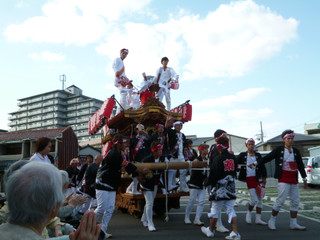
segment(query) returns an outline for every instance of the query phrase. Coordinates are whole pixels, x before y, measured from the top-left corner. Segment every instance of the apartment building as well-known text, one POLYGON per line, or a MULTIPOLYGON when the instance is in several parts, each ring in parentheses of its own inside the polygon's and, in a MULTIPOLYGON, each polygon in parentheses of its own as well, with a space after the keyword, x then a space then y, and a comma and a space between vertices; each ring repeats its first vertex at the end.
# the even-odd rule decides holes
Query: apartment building
POLYGON ((71 126, 78 138, 78 142, 87 141, 94 138, 100 138, 99 135, 92 136, 88 134, 88 120, 92 114, 94 114, 102 105, 103 101, 83 95, 81 89, 73 85, 63 90, 57 90, 44 93, 24 98, 18 100, 18 105, 19 109, 17 111, 10 113, 9 120, 9 131, 20 131, 31 130, 46 129, 59 128, 71 126))

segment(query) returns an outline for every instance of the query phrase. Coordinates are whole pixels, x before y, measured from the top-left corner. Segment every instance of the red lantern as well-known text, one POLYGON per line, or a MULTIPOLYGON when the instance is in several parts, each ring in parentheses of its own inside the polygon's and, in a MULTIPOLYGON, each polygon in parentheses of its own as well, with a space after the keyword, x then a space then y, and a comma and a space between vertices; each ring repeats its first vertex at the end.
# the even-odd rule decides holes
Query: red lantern
POLYGON ((177 113, 182 113, 182 117, 181 121, 184 122, 191 121, 192 117, 192 105, 188 104, 187 104, 180 106, 170 111, 177 113))
POLYGON ((179 82, 176 78, 176 80, 172 80, 170 83, 170 85, 169 89, 178 90, 179 88, 179 82))
POLYGON ((154 93, 149 91, 148 89, 145 91, 140 93, 140 96, 141 104, 143 104, 150 98, 154 96, 154 93))
POLYGON ((107 98, 109 99, 105 100, 101 107, 97 110, 97 112, 93 114, 89 120, 88 127, 88 133, 90 134, 94 134, 99 131, 110 116, 113 110, 113 108, 115 104, 115 100, 112 98, 107 98), (103 119, 104 121, 101 120, 103 119))
POLYGON ((88 125, 88 132, 89 134, 93 134, 95 132, 96 126, 96 122, 97 114, 95 113, 90 117, 88 125))
POLYGON ((104 101, 104 102, 98 111, 97 111, 100 118, 104 116, 104 117, 109 118, 113 110, 114 104, 115 106, 115 100, 112 98, 108 98, 108 99, 104 101))

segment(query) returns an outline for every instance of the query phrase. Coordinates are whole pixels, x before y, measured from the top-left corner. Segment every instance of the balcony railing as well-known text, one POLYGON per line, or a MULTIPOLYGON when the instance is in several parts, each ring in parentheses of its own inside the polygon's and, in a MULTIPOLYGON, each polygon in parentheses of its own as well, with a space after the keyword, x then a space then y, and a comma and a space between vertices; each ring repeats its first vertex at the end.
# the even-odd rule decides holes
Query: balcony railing
POLYGON ((17 102, 19 103, 16 105, 20 106, 28 104, 28 101, 26 100, 24 101, 17 102))
MULTIPOLYGON (((29 106, 29 110, 32 109, 39 108, 43 107, 42 106, 41 102, 40 104, 36 104, 29 106)), ((25 108, 26 108, 26 107, 25 106, 25 108)))
POLYGON ((79 111, 77 114, 77 116, 85 115, 90 113, 90 111, 88 110, 81 110, 83 111, 79 111))
MULTIPOLYGON (((41 118, 43 117, 39 116, 34 118, 29 118, 29 120, 27 121, 31 122, 40 121, 43 119, 41 118)), ((26 122, 26 121, 25 120, 25 122, 26 122)))
POLYGON ((49 94, 51 95, 47 95, 43 97, 43 100, 54 98, 54 94, 49 94))
POLYGON ((54 108, 55 111, 60 111, 65 112, 66 110, 64 107, 56 106, 54 108))
POLYGON ((22 124, 27 123, 27 119, 25 119, 17 121, 17 124, 22 124))
POLYGON ((44 102, 43 105, 44 106, 53 105, 54 103, 54 101, 46 101, 48 102, 44 102))
POLYGON ((90 103, 90 106, 93 107, 100 108, 102 106, 102 102, 101 104, 99 103, 93 102, 95 103, 90 103))
POLYGON ((12 127, 17 125, 17 121, 12 121, 7 124, 9 125, 7 126, 12 127))
MULTIPOLYGON (((36 110, 28 112, 28 116, 31 116, 40 114, 43 112, 40 110, 36 110)), ((21 114, 21 116, 22 116, 22 115, 21 114)))
POLYGON ((54 116, 56 118, 66 118, 66 114, 60 113, 54 113, 53 117, 54 116))
POLYGON ((54 117, 53 114, 49 114, 51 115, 45 115, 41 118, 43 119, 41 120, 50 119, 54 117))
POLYGON ((50 122, 43 122, 42 125, 43 126, 53 125, 53 121, 48 121, 50 122))
POLYGON ((66 102, 61 100, 56 100, 55 99, 54 104, 65 105, 66 105, 66 102))
POLYGON ((45 113, 54 111, 54 108, 52 107, 44 109, 43 110, 42 112, 45 113))
POLYGON ((78 125, 77 129, 80 130, 88 129, 88 125, 78 125))
POLYGON ((34 102, 38 102, 43 100, 43 98, 41 97, 36 97, 38 98, 34 98, 29 100, 29 104, 34 102))
POLYGON ((8 117, 8 120, 14 120, 18 118, 17 115, 12 115, 8 117))

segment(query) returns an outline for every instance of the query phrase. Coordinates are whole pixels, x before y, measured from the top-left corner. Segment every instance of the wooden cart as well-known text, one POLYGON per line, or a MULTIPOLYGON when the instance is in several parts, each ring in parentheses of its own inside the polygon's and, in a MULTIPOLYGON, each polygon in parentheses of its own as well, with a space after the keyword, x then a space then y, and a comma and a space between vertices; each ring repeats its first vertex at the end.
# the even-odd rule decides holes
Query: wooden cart
MULTIPOLYGON (((136 195, 130 193, 126 193, 126 190, 132 180, 129 176, 123 176, 121 186, 118 190, 116 196, 116 209, 121 211, 125 213, 127 212, 137 218, 139 218, 142 216, 145 203, 144 194, 136 195)), ((164 215, 166 211, 166 196, 159 191, 158 192, 155 198, 154 203, 153 209, 156 214, 160 216, 164 215)), ((172 208, 176 209, 180 208, 180 197, 185 196, 189 196, 189 193, 168 193, 168 211, 172 208)))
MULTIPOLYGON (((144 125, 148 133, 155 131, 155 123, 160 123, 165 124, 167 116, 170 115, 172 121, 183 121, 185 122, 191 120, 192 109, 190 107, 188 115, 182 110, 182 106, 189 105, 189 101, 179 106, 171 111, 167 111, 162 103, 154 97, 151 97, 137 109, 130 109, 124 110, 111 118, 108 116, 101 116, 98 114, 99 118, 102 117, 101 121, 97 121, 100 123, 95 128, 95 133, 105 125, 107 126, 107 130, 101 140, 102 144, 102 155, 107 154, 111 142, 115 132, 121 133, 127 135, 131 135, 137 124, 140 123, 144 125), (112 129, 117 131, 108 131, 112 129)), ((121 187, 119 187, 116 197, 116 209, 125 212, 127 212, 137 217, 141 217, 145 203, 143 194, 137 195, 126 193, 126 189, 132 181, 131 177, 123 175, 122 180, 121 187)), ((163 215, 166 211, 166 197, 168 200, 168 210, 172 208, 180 208, 180 196, 189 196, 189 193, 172 193, 165 195, 160 192, 159 191, 155 198, 154 205, 154 211, 159 215, 163 215)), ((111 112, 104 109, 99 109, 98 112, 111 112)), ((110 97, 114 99, 114 96, 110 97)))

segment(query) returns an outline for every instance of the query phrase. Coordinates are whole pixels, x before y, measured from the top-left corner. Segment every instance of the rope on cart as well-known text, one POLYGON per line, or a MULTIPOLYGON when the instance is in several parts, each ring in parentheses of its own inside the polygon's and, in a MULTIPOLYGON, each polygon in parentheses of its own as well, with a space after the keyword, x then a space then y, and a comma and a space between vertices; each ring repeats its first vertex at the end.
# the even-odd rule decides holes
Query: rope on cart
POLYGON ((192 161, 188 160, 187 163, 188 161, 189 165, 188 171, 190 172, 191 169, 192 171, 192 161))
POLYGON ((167 188, 168 190, 167 181, 168 166, 168 162, 164 162, 166 163, 165 176, 165 181, 166 197, 166 214, 165 221, 167 222, 169 221, 168 210, 168 192, 167 188))

